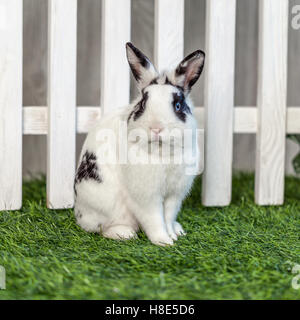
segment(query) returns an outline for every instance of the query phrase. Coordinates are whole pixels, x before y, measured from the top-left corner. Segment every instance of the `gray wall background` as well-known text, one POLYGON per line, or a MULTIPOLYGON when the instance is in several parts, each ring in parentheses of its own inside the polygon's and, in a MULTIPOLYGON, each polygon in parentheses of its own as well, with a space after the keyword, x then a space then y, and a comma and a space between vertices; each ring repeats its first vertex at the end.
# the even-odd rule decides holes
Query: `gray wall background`
MULTIPOLYGON (((24 106, 39 106, 46 105, 47 81, 47 0, 24 0, 24 43, 23 102, 24 106)), ((78 51, 77 74, 77 105, 98 105, 100 100, 100 69, 101 13, 101 0, 78 0, 78 51)), ((257 65, 258 19, 258 0, 237 0, 236 54, 235 105, 256 105, 257 65)), ((153 59, 154 25, 154 0, 132 0, 132 42, 153 59)), ((185 0, 185 55, 199 48, 205 49, 205 0, 185 0)), ((288 106, 300 106, 300 30, 293 30, 290 25, 289 32, 288 100, 288 106)), ((24 136, 23 153, 23 171, 27 176, 46 171, 46 136, 24 136)), ((255 163, 255 135, 234 135, 234 169, 252 171, 255 163)), ((298 150, 296 144, 288 140, 286 165, 288 174, 293 174, 291 160, 298 150)), ((203 77, 195 87, 192 94, 196 105, 203 105, 203 77)), ((80 151, 85 135, 77 135, 77 156, 80 151)), ((293 5, 300 4, 300 0, 289 0, 290 10, 293 5)), ((136 93, 133 81, 131 91, 132 96, 136 93)))

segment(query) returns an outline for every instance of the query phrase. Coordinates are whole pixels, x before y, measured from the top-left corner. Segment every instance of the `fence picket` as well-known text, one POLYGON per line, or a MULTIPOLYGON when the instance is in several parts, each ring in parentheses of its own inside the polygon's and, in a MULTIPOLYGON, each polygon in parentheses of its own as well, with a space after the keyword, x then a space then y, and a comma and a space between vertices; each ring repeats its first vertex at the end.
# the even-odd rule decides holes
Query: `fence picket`
POLYGON ((0 68, 1 72, 0 79, 0 210, 11 210, 20 209, 22 202, 22 59, 22 26, 23 8, 22 1, 18 0, 0 0, 0 68))
POLYGON ((123 106, 129 103, 130 84, 129 69, 126 58, 125 43, 130 40, 131 20, 131 0, 102 0, 102 30, 101 53, 101 100, 100 105, 103 114, 115 108, 123 106))
POLYGON ((159 71, 163 71, 165 69, 175 67, 183 59, 184 45, 184 0, 155 0, 155 55, 155 65, 159 71))
POLYGON ((284 0, 270 1, 272 0, 261 0, 259 10, 260 10, 259 27, 259 71, 257 105, 258 109, 257 146, 255 184, 255 202, 261 205, 282 204, 284 199, 285 147, 286 123, 286 105, 287 83, 287 54, 288 32, 288 1, 284 0))
POLYGON ((206 24, 206 52, 207 56, 205 70, 205 156, 202 202, 207 206, 225 206, 229 204, 231 200, 232 162, 233 129, 234 95, 234 68, 235 46, 235 28, 236 0, 212 0, 207 1, 206 24))
POLYGON ((49 13, 49 40, 48 59, 48 127, 47 170, 47 205, 51 208, 65 208, 72 207, 74 203, 74 193, 73 188, 75 168, 76 106, 76 49, 77 27, 77 1, 71 0, 50 0, 48 9, 49 13))

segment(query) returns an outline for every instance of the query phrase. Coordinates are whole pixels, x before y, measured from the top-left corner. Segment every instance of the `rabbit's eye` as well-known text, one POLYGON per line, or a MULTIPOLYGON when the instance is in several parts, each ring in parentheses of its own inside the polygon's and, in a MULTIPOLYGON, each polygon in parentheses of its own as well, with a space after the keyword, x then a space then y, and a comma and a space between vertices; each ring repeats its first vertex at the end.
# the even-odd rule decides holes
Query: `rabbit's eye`
POLYGON ((181 110, 181 103, 180 102, 176 102, 175 107, 175 111, 178 112, 181 110))

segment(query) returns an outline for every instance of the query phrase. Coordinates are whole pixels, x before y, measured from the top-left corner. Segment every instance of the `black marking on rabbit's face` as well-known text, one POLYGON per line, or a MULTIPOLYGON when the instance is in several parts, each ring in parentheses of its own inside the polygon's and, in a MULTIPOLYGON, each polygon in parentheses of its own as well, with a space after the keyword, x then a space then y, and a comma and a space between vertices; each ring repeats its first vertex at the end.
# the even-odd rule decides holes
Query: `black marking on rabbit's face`
POLYGON ((185 122, 187 114, 191 114, 191 111, 185 100, 185 96, 184 96, 183 92, 179 91, 181 92, 173 93, 173 99, 172 103, 174 112, 177 117, 182 121, 185 122))
MULTIPOLYGON (((96 162, 96 155, 92 152, 86 151, 83 156, 80 164, 77 170, 76 176, 75 179, 75 186, 83 180, 87 180, 90 179, 94 180, 99 183, 101 183, 102 179, 99 173, 99 169, 96 162)), ((76 193, 76 188, 75 190, 75 195, 76 193)))
POLYGON ((148 92, 145 92, 143 89, 142 91, 142 98, 140 101, 134 108, 129 115, 127 122, 129 122, 132 117, 135 122, 138 118, 140 118, 144 112, 146 108, 146 103, 148 99, 148 92))
POLYGON ((149 84, 150 85, 158 84, 158 78, 154 78, 149 84))
MULTIPOLYGON (((183 87, 171 82, 168 77, 165 73, 162 73, 161 75, 155 78, 150 82, 148 86, 153 85, 170 85, 178 89, 183 92, 184 92, 184 88, 183 87)), ((146 88, 142 89, 145 90, 146 88)))

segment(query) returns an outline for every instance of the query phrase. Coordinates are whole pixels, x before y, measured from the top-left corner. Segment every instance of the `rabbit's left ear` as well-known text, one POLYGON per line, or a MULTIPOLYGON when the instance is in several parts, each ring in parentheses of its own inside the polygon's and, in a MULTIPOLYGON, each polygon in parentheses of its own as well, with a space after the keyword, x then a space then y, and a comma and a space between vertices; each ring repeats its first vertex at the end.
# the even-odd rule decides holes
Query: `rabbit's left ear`
POLYGON ((152 63, 150 61, 140 50, 135 47, 132 43, 128 42, 126 46, 127 59, 131 69, 133 75, 136 80, 137 81, 140 88, 143 88, 150 84, 150 82, 158 76, 158 74, 152 63))
POLYGON ((193 86, 199 78, 202 72, 204 65, 205 58, 205 54, 202 50, 197 50, 189 55, 179 64, 175 70, 174 79, 175 77, 175 84, 183 88, 185 92, 189 92, 193 86))

